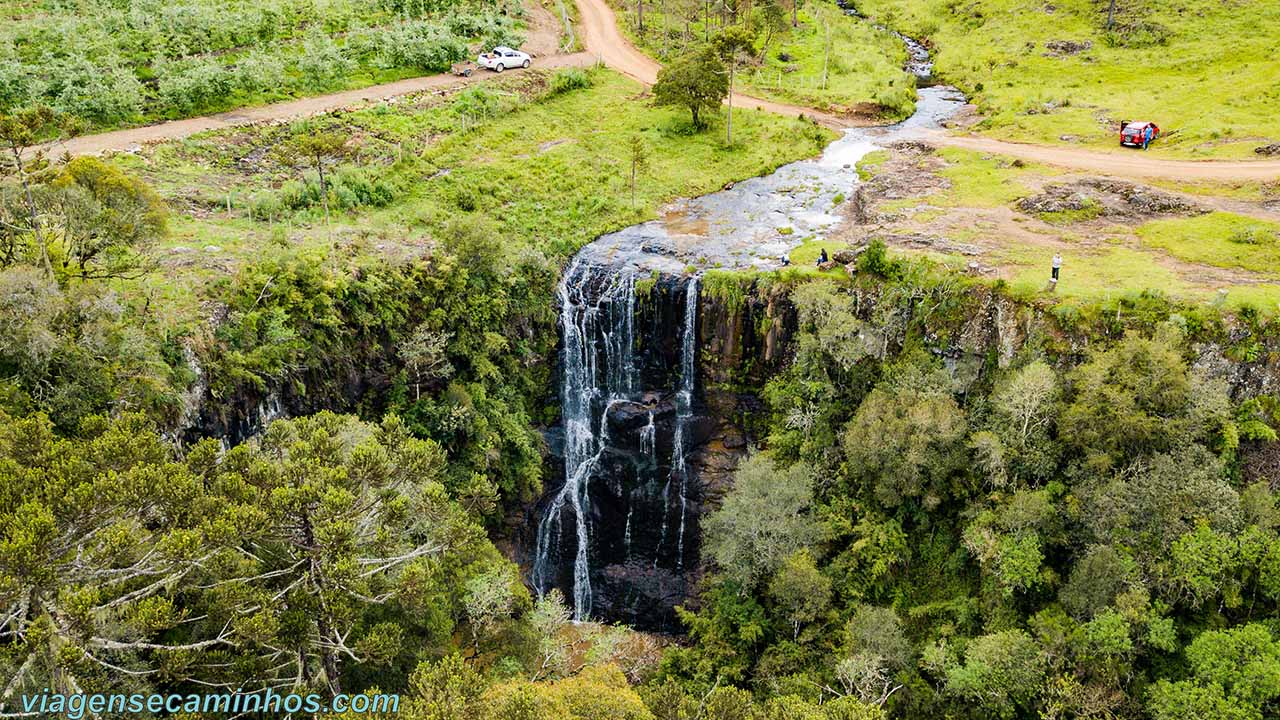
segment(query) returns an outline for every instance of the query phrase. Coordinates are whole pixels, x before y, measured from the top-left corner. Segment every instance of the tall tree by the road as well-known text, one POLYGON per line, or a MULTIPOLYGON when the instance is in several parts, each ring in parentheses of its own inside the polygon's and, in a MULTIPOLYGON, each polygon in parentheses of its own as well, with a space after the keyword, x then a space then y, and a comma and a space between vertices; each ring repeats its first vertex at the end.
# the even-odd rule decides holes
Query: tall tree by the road
POLYGON ((281 147, 281 158, 284 163, 294 167, 314 169, 317 173, 326 228, 329 224, 329 215, 328 190, 325 169, 326 163, 336 163, 347 155, 346 137, 340 133, 329 131, 312 131, 308 128, 303 128, 281 147))
POLYGON ((727 71, 716 49, 709 45, 693 51, 661 69, 653 89, 656 104, 660 106, 683 106, 691 112, 694 127, 700 130, 706 128, 705 111, 713 110, 723 102, 728 93, 728 82, 727 71))

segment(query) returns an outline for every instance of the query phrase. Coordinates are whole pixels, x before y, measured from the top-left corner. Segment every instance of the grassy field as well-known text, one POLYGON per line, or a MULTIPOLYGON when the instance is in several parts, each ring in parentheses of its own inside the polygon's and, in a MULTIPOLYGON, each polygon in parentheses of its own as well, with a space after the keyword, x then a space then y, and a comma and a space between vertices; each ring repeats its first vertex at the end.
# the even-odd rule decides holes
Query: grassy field
POLYGON ((450 64, 471 54, 469 46, 521 43, 523 10, 519 0, 260 0, 182 0, 162 5, 135 0, 122 3, 109 0, 40 1, 0 0, 0 15, 9 21, 0 28, 0 110, 44 103, 69 116, 89 131, 201 114, 299 96, 360 87, 448 69, 450 64))
POLYGON ((278 253, 324 253, 338 262, 364 254, 417 257, 428 254, 438 235, 455 222, 480 223, 501 239, 507 253, 540 253, 557 262, 602 233, 655 217, 660 206, 672 199, 709 192, 732 180, 765 173, 786 162, 817 154, 833 134, 812 124, 746 109, 734 113, 735 145, 725 146, 722 131, 692 132, 683 113, 648 106, 639 85, 609 70, 536 72, 490 81, 444 98, 432 95, 288 126, 259 127, 207 134, 159 146, 144 156, 122 155, 117 160, 152 183, 175 209, 170 238, 153 252, 164 267, 129 290, 145 293, 186 315, 238 266, 278 253), (350 135, 356 151, 350 160, 329 170, 332 217, 326 227, 313 173, 287 168, 274 160, 274 149, 292 134, 335 129, 350 135), (638 175, 634 206, 629 183, 632 139, 637 137, 647 162, 638 175), (382 199, 373 204, 341 200, 350 193, 382 199), (556 87, 585 83, 589 86, 556 91, 556 87), (602 114, 601 106, 626 110, 602 114))
POLYGON ((858 0, 859 9, 880 22, 931 43, 936 54, 935 74, 970 94, 986 118, 980 127, 993 136, 1039 142, 1073 142, 1096 147, 1114 146, 1120 120, 1149 118, 1171 133, 1149 152, 1179 157, 1250 158, 1255 147, 1280 140, 1280 118, 1274 111, 1280 100, 1280 66, 1275 56, 1280 30, 1280 4, 1269 0, 1120 0, 1111 32, 1107 31, 1107 3, 1090 0, 1059 0, 1045 4, 1013 0, 973 0, 964 4, 943 0, 858 0), (1049 44, 1062 41, 1077 43, 1076 48, 1049 44))
MULTIPOLYGON (((1036 214, 1020 210, 1017 200, 1039 194, 1052 185, 1071 185, 1087 196, 1092 192, 1088 177, 966 150, 944 148, 923 156, 884 151, 867 156, 858 168, 872 188, 892 175, 921 187, 917 192, 896 190, 875 202, 876 228, 899 253, 926 255, 962 271, 976 261, 985 277, 1002 279, 1021 294, 1053 296, 1065 302, 1090 302, 1150 290, 1188 300, 1254 306, 1270 314, 1280 312, 1280 223, 1220 210, 1169 216, 1139 212, 1108 214, 1100 203, 1081 210, 1036 214), (1051 257, 1056 253, 1064 258, 1062 277, 1055 287, 1048 282, 1051 257), (933 246, 893 238, 935 238, 933 246)), ((1198 188, 1180 195, 1192 204, 1215 202, 1208 188, 1198 188)), ((811 264, 819 248, 815 246, 793 256, 793 262, 811 264)), ((1228 197, 1234 202, 1259 200, 1250 192, 1228 197)), ((852 232, 853 239, 865 236, 865 229, 852 232)), ((1257 215, 1267 215, 1259 201, 1257 215)))
MULTIPOLYGON (((790 16, 785 17, 775 31, 757 30, 755 57, 746 62, 738 77, 741 91, 766 99, 818 108, 832 113, 855 112, 891 120, 908 116, 914 108, 915 79, 901 69, 907 55, 901 42, 895 36, 843 14, 832 2, 804 3, 797 16, 798 25, 792 28, 790 16)), ((685 17, 662 1, 644 4, 644 29, 639 28, 636 3, 613 2, 623 31, 636 45, 663 62, 678 55, 722 29, 722 21, 715 13, 706 20, 696 12, 685 17)), ((764 27, 759 4, 754 17, 757 27, 764 27)))

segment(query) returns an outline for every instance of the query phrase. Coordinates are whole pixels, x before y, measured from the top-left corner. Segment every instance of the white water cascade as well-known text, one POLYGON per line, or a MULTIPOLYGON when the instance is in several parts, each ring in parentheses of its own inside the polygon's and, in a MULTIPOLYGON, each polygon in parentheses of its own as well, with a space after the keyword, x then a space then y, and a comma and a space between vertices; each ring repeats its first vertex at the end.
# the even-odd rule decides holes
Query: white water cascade
POLYGON ((608 412, 617 403, 625 401, 635 392, 638 374, 634 356, 635 274, 628 272, 619 274, 576 261, 568 270, 559 288, 564 353, 561 395, 563 408, 565 483, 552 500, 540 522, 537 533, 533 574, 534 587, 541 596, 554 587, 565 512, 571 513, 574 527, 573 611, 576 622, 590 618, 592 604, 589 549, 591 538, 589 484, 597 464, 608 445, 608 412), (603 350, 604 368, 598 365, 603 350))

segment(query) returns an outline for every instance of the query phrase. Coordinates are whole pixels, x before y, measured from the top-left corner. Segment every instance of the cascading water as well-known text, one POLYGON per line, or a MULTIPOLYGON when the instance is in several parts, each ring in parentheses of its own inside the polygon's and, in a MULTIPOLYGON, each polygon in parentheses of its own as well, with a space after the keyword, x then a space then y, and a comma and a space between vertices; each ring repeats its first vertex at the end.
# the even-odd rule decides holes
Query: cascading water
POLYGON ((559 290, 561 309, 564 360, 561 396, 563 407, 565 482, 548 507, 538 527, 532 580, 540 596, 555 586, 565 515, 569 512, 575 528, 572 594, 575 621, 589 618, 592 607, 590 555, 591 526, 590 507, 590 480, 609 441, 608 414, 613 405, 628 399, 636 385, 637 370, 634 360, 635 275, 628 272, 606 276, 587 263, 576 263, 567 271, 559 290), (603 342, 604 368, 598 366, 603 342))
POLYGON ((696 383, 698 280, 665 275, 660 287, 646 291, 646 309, 637 309, 636 272, 580 257, 571 265, 559 289, 562 329, 562 450, 564 483, 541 502, 532 556, 532 584, 540 596, 557 587, 573 600, 573 617, 580 621, 595 617, 655 617, 653 609, 669 611, 689 551, 697 548, 689 543, 691 499, 698 494, 687 458, 696 445, 692 436, 696 383), (683 322, 678 350, 667 349, 667 322, 683 322), (644 336, 637 336, 637 318, 644 313, 649 319, 644 336))
POLYGON ((677 543, 676 564, 677 570, 683 570, 684 540, 687 514, 689 469, 687 463, 686 433, 693 414, 692 409, 693 395, 696 385, 697 317, 699 280, 696 275, 686 284, 685 306, 680 355, 680 384, 676 394, 676 412, 671 461, 671 470, 664 488, 663 525, 654 561, 655 568, 662 556, 663 545, 667 539, 668 519, 672 486, 676 484, 679 502, 679 525, 677 543))

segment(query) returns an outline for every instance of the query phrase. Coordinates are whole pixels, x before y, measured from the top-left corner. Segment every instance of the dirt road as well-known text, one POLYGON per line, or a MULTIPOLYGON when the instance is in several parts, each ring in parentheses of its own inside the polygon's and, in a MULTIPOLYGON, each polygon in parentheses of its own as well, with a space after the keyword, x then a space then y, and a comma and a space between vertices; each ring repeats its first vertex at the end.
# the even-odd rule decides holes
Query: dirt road
MULTIPOLYGON (((47 145, 42 148, 52 154, 91 155, 111 151, 123 151, 143 144, 185 138, 200 132, 264 122, 308 117, 357 105, 393 98, 427 90, 481 81, 492 76, 490 71, 481 70, 468 79, 445 74, 413 78, 365 88, 247 108, 212 115, 160 123, 153 125, 78 137, 47 145)), ((526 46, 535 57, 535 66, 539 68, 586 67, 596 60, 586 52, 565 55, 555 54, 560 44, 560 24, 552 14, 535 1, 529 4, 529 31, 526 46)), ((521 72, 518 68, 505 72, 521 72)))
MULTIPOLYGON (((74 138, 46 148, 55 153, 96 154, 112 150, 123 150, 146 143, 183 138, 203 131, 269 121, 306 117, 359 104, 485 79, 490 73, 481 72, 468 79, 439 75, 408 79, 378 86, 148 126, 74 138)), ((1015 143, 968 135, 958 135, 937 131, 928 138, 935 143, 1005 155, 1071 169, 1115 176, 1217 181, 1268 181, 1280 179, 1280 161, 1195 161, 1155 159, 1138 152, 1098 152, 1058 146, 1015 143)), ((654 84, 661 65, 634 47, 620 32, 615 15, 605 0, 576 0, 581 18, 581 41, 587 51, 568 55, 551 54, 560 43, 560 22, 537 2, 528 3, 531 17, 528 47, 542 53, 535 65, 541 67, 587 66, 598 60, 641 83, 654 84)), ((802 107, 737 94, 734 106, 756 108, 789 116, 806 115, 829 127, 840 128, 863 123, 802 107)))
MULTIPOLYGON (((1110 153, 1078 150, 1068 147, 1022 144, 971 136, 953 135, 940 131, 930 135, 931 142, 1026 159, 1041 163, 1107 175, 1149 178, 1166 178, 1192 180, 1272 180, 1280 178, 1280 161, 1185 161, 1154 159, 1137 152, 1110 153)), ((615 15, 605 0, 576 0, 581 17, 583 43, 587 50, 610 67, 646 84, 655 82, 660 65, 634 47, 619 31, 615 15)), ((809 109, 741 96, 736 105, 759 108, 791 116, 806 115, 834 127, 850 127, 850 121, 809 109)))
MULTIPOLYGON (((648 85, 655 84, 661 65, 635 47, 622 35, 614 12, 604 0, 576 0, 581 22, 580 32, 583 45, 587 51, 612 69, 648 85)), ((851 126, 851 121, 810 108, 779 103, 735 93, 734 106, 760 109, 791 117, 806 116, 830 127, 839 128, 851 126)))
POLYGON ((1009 142, 969 135, 956 135, 941 131, 929 132, 929 140, 936 144, 1004 155, 1049 165, 1107 175, 1146 178, 1161 178, 1194 181, 1268 181, 1280 179, 1280 161, 1214 161, 1176 160, 1152 158, 1139 150, 1117 149, 1114 153, 1079 149, 1061 146, 1009 142))

